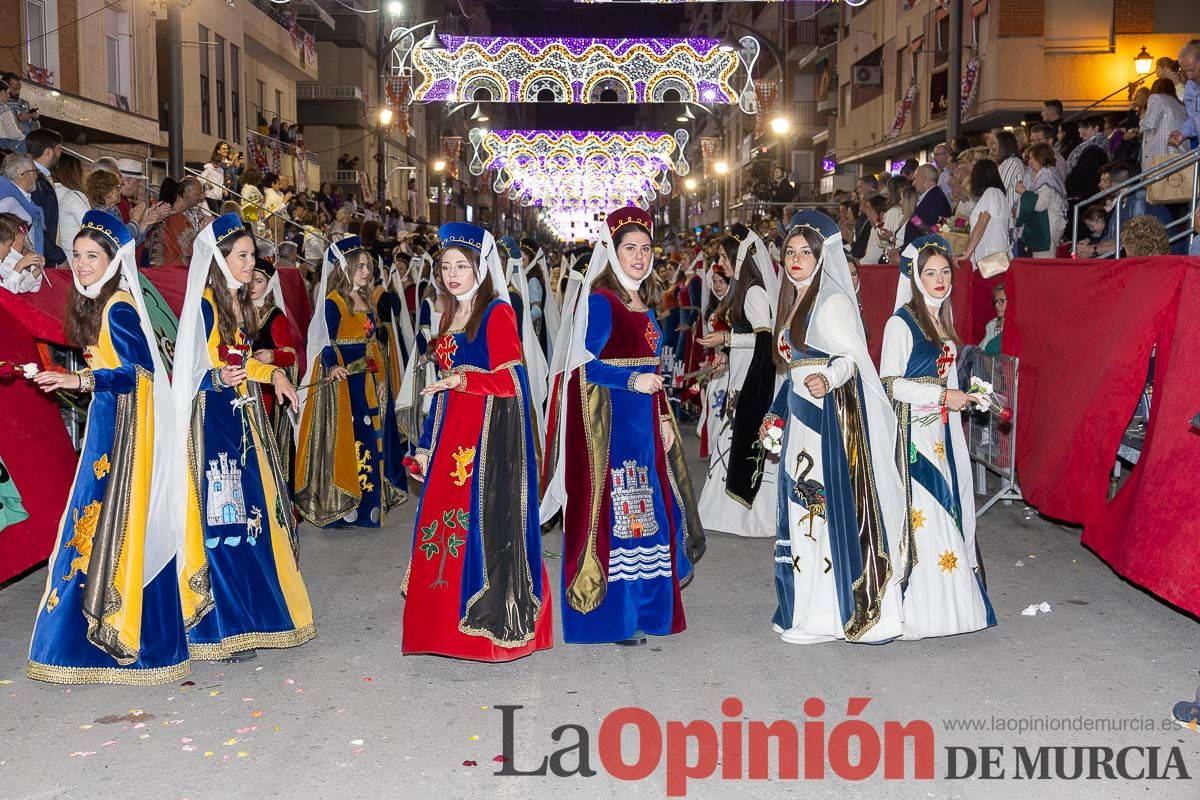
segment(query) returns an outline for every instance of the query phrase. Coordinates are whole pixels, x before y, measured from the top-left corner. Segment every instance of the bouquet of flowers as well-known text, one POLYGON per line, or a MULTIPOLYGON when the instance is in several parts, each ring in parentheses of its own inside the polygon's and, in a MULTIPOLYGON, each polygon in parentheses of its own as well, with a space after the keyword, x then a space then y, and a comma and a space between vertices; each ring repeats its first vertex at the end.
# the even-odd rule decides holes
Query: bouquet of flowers
POLYGON ((990 412, 996 415, 1001 422, 1006 423, 1011 421, 1013 417, 1013 411, 1008 405, 1005 397, 996 393, 992 384, 972 374, 967 394, 975 398, 977 407, 982 412, 990 412))
POLYGON ((784 432, 784 420, 776 416, 771 422, 770 426, 760 440, 760 444, 766 452, 776 456, 780 454, 782 450, 782 444, 784 432))
POLYGON ((24 379, 31 380, 37 375, 40 370, 37 364, 32 362, 19 364, 14 362, 4 361, 0 361, 0 380, 11 380, 16 374, 20 373, 24 379))

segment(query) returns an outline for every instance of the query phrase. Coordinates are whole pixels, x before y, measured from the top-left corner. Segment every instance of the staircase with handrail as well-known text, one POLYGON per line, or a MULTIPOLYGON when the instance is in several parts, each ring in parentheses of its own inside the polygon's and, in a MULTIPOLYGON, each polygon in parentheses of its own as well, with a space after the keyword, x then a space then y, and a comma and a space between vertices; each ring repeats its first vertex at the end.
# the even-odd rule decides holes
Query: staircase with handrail
POLYGON ((1194 237, 1193 227, 1200 190, 1200 147, 1176 156, 1093 195, 1076 204, 1073 210, 1072 239, 1071 253, 1074 258, 1077 250, 1080 227, 1080 211, 1099 201, 1114 198, 1112 223, 1114 248, 1112 253, 1102 257, 1118 257, 1121 251, 1121 231, 1123 222, 1121 216, 1122 201, 1128 196, 1170 176, 1183 173, 1190 168, 1191 192, 1190 208, 1186 214, 1165 225, 1170 243, 1174 243, 1186 237, 1194 237))

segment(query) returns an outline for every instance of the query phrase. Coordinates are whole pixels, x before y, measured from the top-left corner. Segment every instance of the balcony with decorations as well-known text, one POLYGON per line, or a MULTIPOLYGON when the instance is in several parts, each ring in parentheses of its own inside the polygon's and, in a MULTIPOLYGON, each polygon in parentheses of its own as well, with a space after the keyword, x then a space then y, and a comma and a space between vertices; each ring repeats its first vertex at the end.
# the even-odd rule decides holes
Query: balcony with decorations
POLYGON ((246 148, 245 157, 247 167, 253 167, 262 173, 273 172, 282 176, 290 187, 296 187, 299 191, 316 190, 321 184, 321 169, 317 156, 295 145, 283 143, 278 140, 247 129, 245 135, 246 148))
POLYGON ((291 9, 291 4, 282 5, 266 0, 251 0, 243 5, 243 21, 246 51, 248 55, 277 70, 291 81, 314 81, 318 79, 318 71, 315 38, 298 23, 296 12, 291 9))

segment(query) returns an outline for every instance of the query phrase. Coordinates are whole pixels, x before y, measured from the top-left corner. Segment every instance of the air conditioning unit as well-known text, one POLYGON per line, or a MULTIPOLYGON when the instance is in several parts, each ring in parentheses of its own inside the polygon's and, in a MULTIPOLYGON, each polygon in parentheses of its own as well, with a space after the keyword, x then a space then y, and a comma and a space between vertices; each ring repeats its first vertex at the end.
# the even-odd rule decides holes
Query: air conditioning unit
POLYGON ((882 66, 875 65, 873 66, 857 66, 853 67, 853 83, 857 86, 882 86, 882 66))

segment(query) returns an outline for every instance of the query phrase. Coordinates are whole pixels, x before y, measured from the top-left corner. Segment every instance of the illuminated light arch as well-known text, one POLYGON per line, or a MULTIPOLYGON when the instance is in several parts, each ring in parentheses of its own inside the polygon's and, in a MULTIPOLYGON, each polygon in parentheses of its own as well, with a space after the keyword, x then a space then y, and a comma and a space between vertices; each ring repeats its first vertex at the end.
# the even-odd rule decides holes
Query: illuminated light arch
POLYGON ((664 94, 675 89, 683 102, 702 97, 710 104, 739 104, 746 113, 754 113, 753 92, 748 79, 760 49, 752 36, 741 39, 742 50, 722 50, 718 39, 629 39, 462 37, 444 37, 445 50, 413 49, 414 101, 427 102, 469 97, 462 89, 467 77, 482 70, 497 73, 509 88, 505 102, 598 102, 591 90, 606 78, 625 88, 629 102, 668 102, 664 94), (742 71, 742 87, 734 87, 733 78, 742 71), (660 87, 657 92, 646 91, 651 86, 660 87))
POLYGON ((458 88, 457 96, 466 101, 480 101, 509 102, 509 91, 508 82, 498 73, 490 69, 477 69, 463 76, 462 80, 458 88), (490 98, 476 98, 475 93, 480 89, 485 89, 489 92, 490 98))
POLYGON ((614 102, 623 103, 631 103, 640 101, 636 87, 633 81, 616 69, 608 69, 595 72, 584 84, 581 99, 582 103, 596 103, 603 102, 599 96, 603 90, 611 87, 605 84, 614 83, 625 93, 617 92, 619 98, 614 102))

